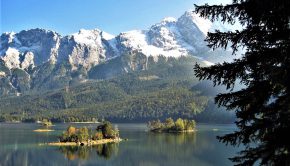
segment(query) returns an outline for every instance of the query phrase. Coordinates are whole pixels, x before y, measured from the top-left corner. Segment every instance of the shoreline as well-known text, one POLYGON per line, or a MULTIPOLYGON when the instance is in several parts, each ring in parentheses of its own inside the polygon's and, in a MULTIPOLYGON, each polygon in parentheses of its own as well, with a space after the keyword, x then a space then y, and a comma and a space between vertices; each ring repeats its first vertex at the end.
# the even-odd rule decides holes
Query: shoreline
POLYGON ((80 124, 88 124, 92 123, 96 124, 101 122, 88 121, 86 122, 65 122, 67 123, 80 124))
POLYGON ((37 129, 32 131, 37 132, 49 132, 54 131, 56 130, 48 129, 37 129))
POLYGON ((198 130, 193 129, 195 130, 190 130, 176 131, 166 131, 169 133, 187 133, 196 132, 198 130))
POLYGON ((190 130, 176 131, 171 130, 167 131, 166 130, 162 131, 163 130, 159 131, 149 130, 149 132, 158 133, 192 133, 197 131, 195 128, 194 130, 190 130))
POLYGON ((54 142, 39 144, 41 146, 45 145, 54 146, 90 146, 103 144, 112 143, 118 143, 122 141, 122 139, 121 138, 117 138, 115 139, 108 139, 96 140, 92 140, 81 142, 75 143, 77 142, 54 142))

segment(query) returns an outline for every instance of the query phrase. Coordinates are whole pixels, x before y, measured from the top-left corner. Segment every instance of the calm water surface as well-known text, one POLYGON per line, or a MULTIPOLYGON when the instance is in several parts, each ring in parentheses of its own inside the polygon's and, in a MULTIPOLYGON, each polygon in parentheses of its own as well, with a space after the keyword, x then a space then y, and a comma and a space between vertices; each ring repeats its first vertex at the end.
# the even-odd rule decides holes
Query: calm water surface
MULTIPOLYGON (((69 124, 58 124, 52 127, 55 131, 46 133, 39 133, 32 130, 42 128, 37 124, 14 124, 0 123, 0 166, 43 166, 83 165, 106 166, 192 166, 222 166, 233 165, 227 158, 234 155, 237 149, 225 145, 216 141, 216 136, 225 134, 235 130, 234 125, 210 125, 204 124, 198 125, 198 132, 194 133, 181 134, 155 133, 146 132, 146 128, 145 124, 117 124, 121 137, 130 139, 127 141, 123 141, 118 144, 111 144, 92 147, 58 147, 40 146, 37 144, 48 142, 57 141, 57 137, 62 131, 66 129, 69 124)), ((76 126, 85 126, 95 128, 98 124, 73 124, 76 126)))

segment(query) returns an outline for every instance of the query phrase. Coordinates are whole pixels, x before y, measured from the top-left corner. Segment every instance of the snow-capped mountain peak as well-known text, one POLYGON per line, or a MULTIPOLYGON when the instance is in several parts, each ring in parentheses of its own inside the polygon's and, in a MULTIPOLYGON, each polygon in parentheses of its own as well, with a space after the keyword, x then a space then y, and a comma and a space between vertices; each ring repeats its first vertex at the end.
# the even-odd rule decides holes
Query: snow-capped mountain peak
POLYGON ((101 34, 102 38, 106 40, 110 40, 115 38, 115 36, 106 32, 102 31, 101 34))
MULTIPOLYGON (((178 20, 172 17, 168 17, 164 19, 160 22, 152 26, 147 30, 139 31, 137 30, 119 34, 119 39, 121 48, 127 48, 120 51, 122 51, 133 50, 141 52, 148 56, 157 56, 162 55, 166 57, 175 57, 186 56, 190 54, 196 54, 209 50, 204 41, 205 37, 205 32, 209 29, 205 29, 208 22, 197 19, 195 14, 187 12, 182 16, 178 20), (199 29, 199 27, 196 23, 203 26, 203 30, 199 29)), ((210 24, 207 25, 210 26, 210 24)))
POLYGON ((188 11, 178 19, 179 22, 183 22, 183 24, 191 25, 195 24, 201 32, 203 32, 204 35, 207 35, 207 33, 210 29, 212 26, 212 22, 210 20, 206 19, 200 17, 199 14, 197 14, 191 11, 188 11))
POLYGON ((192 63, 196 62, 209 66, 214 64, 211 62, 221 62, 225 57, 225 52, 212 53, 206 45, 204 40, 207 32, 217 25, 212 25, 209 21, 201 19, 195 14, 191 12, 187 12, 177 19, 170 17, 164 19, 145 30, 135 30, 121 33, 115 36, 98 29, 89 30, 83 29, 76 33, 66 36, 62 36, 56 32, 38 28, 36 29, 24 30, 18 33, 2 33, 0 41, 0 81, 2 81, 0 87, 0 94, 16 94, 35 89, 57 89, 80 83, 89 79, 106 79, 124 73, 143 70, 150 70, 151 65, 167 64, 171 65, 173 58, 179 59, 175 62, 180 62, 187 59, 193 60, 192 63))
POLYGON ((80 29, 78 33, 73 34, 72 37, 74 38, 75 42, 82 44, 91 45, 91 46, 96 45, 101 45, 101 34, 100 36, 101 30, 97 29, 91 30, 80 29))
POLYGON ((49 61, 55 63, 66 61, 70 63, 75 70, 80 65, 88 69, 111 58, 132 52, 140 52, 148 56, 153 56, 157 57, 161 55, 167 57, 177 57, 191 55, 197 55, 208 50, 204 41, 205 35, 211 26, 210 21, 200 18, 195 14, 191 12, 187 12, 179 18, 167 17, 162 20, 158 23, 145 30, 137 30, 125 32, 115 36, 105 32, 99 29, 89 30, 82 29, 78 32, 67 36, 62 36, 55 32, 43 29, 37 29, 25 30, 18 33, 2 33, 1 38, 0 57, 8 68, 26 68, 39 65, 49 61))

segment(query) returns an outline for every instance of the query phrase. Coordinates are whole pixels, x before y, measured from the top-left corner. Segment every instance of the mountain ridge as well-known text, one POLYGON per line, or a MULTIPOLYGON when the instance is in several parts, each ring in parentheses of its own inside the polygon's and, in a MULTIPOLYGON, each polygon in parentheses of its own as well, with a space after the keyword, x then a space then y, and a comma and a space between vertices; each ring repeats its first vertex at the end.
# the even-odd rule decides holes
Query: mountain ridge
POLYGON ((214 119, 221 121, 225 119, 232 120, 232 115, 228 116, 224 113, 218 114, 213 113, 214 106, 212 93, 207 93, 212 86, 199 81, 194 75, 193 69, 195 62, 205 67, 222 60, 229 52, 216 50, 212 51, 205 45, 205 35, 211 26, 211 22, 202 20, 191 12, 187 12, 177 19, 169 17, 145 30, 136 30, 124 32, 116 36, 111 35, 99 29, 88 30, 82 29, 78 32, 70 35, 63 36, 53 31, 41 29, 24 30, 18 33, 5 33, 1 34, 0 61, 0 119, 5 121, 37 119, 44 117, 58 121, 87 120, 92 117, 102 117, 117 120, 143 120, 153 118, 178 117, 197 118, 206 121, 214 119))
POLYGON ((90 78, 97 79, 96 75, 104 79, 104 76, 109 77, 126 72, 138 70, 146 70, 149 59, 153 59, 154 64, 158 62, 160 58, 179 58, 185 56, 191 56, 205 65, 212 65, 213 63, 206 60, 206 54, 210 53, 209 49, 204 41, 205 37, 205 33, 211 24, 207 20, 203 20, 191 12, 187 12, 178 19, 168 17, 150 27, 146 30, 134 30, 120 33, 119 35, 115 36, 99 29, 88 30, 82 29, 78 32, 70 35, 63 36, 54 31, 39 28, 28 30, 24 30, 17 33, 4 33, 1 35, 0 60, 0 95, 21 94, 35 88, 40 89, 49 89, 62 88, 71 84, 69 82, 83 82, 90 78), (111 65, 115 63, 119 64, 112 69, 108 67, 98 67, 107 64, 111 65))
POLYGON ((203 50, 208 50, 204 41, 205 35, 197 26, 195 23, 197 18, 194 14, 187 12, 178 19, 170 18, 172 19, 165 19, 146 30, 134 30, 120 33, 119 35, 115 36, 99 29, 88 30, 82 29, 79 32, 69 35, 62 36, 58 33, 54 31, 38 28, 29 30, 24 30, 17 33, 3 33, 1 36, 1 41, 0 56, 1 58, 9 69, 16 68, 27 69, 30 65, 33 67, 49 61, 53 63, 62 62, 64 59, 74 66, 81 65, 89 69, 91 67, 110 59, 132 51, 139 51, 148 56, 157 56, 161 55, 169 57, 173 56, 174 57, 185 56, 190 53, 199 53, 203 50), (186 36, 190 31, 193 35, 186 37, 186 36))

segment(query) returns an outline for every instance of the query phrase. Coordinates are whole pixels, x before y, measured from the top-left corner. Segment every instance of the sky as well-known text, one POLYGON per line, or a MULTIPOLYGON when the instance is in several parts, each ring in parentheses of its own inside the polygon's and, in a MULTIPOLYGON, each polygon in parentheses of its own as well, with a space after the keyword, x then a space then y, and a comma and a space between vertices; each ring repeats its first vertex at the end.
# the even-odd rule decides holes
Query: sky
POLYGON ((78 32, 81 29, 93 29, 97 28, 112 34, 116 35, 122 32, 137 29, 147 29, 152 25, 159 22, 166 17, 172 17, 179 18, 184 12, 194 8, 194 4, 201 5, 205 3, 214 4, 219 4, 230 1, 228 0, 0 0, 1 11, 0 26, 0 33, 7 32, 17 32, 24 30, 35 28, 42 28, 55 31, 63 35, 66 35, 78 32))

